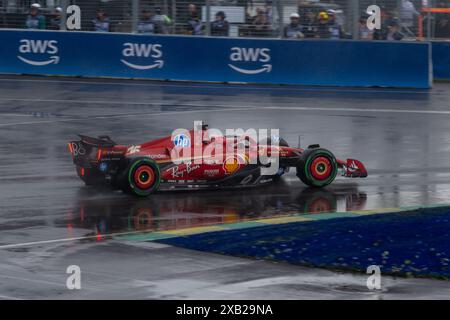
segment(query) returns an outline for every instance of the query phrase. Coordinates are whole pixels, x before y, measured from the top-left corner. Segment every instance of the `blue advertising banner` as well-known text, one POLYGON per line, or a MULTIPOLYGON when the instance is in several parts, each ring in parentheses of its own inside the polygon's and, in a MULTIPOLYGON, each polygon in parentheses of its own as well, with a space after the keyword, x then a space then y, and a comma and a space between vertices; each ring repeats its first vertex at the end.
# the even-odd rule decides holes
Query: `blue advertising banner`
POLYGON ((327 86, 367 86, 429 88, 431 84, 431 69, 430 44, 425 43, 303 40, 250 39, 174 36, 157 36, 103 33, 0 30, 0 73, 59 75, 96 77, 145 78, 149 79, 280 84, 320 85, 327 86))
POLYGON ((450 42, 439 42, 435 41, 437 42, 432 42, 432 48, 433 54, 432 52, 433 65, 434 79, 445 79, 450 80, 450 42))

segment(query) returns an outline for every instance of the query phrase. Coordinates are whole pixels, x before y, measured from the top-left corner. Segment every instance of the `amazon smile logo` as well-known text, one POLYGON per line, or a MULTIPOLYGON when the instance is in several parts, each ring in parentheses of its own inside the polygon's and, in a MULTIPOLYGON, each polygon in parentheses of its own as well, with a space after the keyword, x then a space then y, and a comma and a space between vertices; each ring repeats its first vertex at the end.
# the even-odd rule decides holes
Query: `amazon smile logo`
POLYGON ((259 74, 264 72, 269 73, 272 71, 272 64, 270 64, 271 57, 270 54, 270 49, 266 48, 250 48, 232 47, 231 50, 230 59, 231 63, 227 64, 230 68, 240 73, 245 74, 252 75, 259 74), (237 63, 240 66, 236 66, 237 63), (257 65, 255 68, 255 64, 257 65))
POLYGON ((164 65, 162 46, 161 44, 135 43, 124 43, 122 53, 123 58, 120 61, 125 65, 130 68, 138 70, 148 70, 156 68, 162 69, 164 65), (130 62, 131 58, 134 62, 130 62))
POLYGON ((19 55, 16 55, 18 59, 27 64, 35 66, 44 66, 52 64, 58 64, 61 58, 57 55, 58 53, 58 42, 55 40, 41 40, 21 39, 19 47, 19 55))

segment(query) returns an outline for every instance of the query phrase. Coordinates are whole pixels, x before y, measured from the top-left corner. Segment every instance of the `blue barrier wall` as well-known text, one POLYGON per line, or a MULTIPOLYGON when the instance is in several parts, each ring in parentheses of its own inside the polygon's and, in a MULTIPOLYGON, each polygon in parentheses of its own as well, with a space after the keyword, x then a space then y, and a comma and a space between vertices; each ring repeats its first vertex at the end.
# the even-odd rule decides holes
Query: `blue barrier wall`
POLYGON ((341 41, 322 41, 318 40, 300 41, 257 39, 216 38, 177 36, 150 36, 123 34, 103 34, 99 33, 1 30, 0 35, 0 73, 38 74, 100 77, 114 77, 206 81, 339 86, 374 86, 426 88, 430 87, 431 63, 429 43, 341 41))
POLYGON ((435 79, 450 79, 450 42, 432 42, 432 47, 433 71, 435 79))

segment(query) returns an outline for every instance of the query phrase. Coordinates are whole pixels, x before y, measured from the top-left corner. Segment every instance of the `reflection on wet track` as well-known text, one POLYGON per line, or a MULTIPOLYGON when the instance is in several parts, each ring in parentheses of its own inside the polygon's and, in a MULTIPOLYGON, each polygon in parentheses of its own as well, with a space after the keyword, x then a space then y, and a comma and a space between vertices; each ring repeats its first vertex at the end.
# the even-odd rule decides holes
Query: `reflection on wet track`
MULTIPOLYGON (((166 193, 156 194, 148 199, 137 199, 133 198, 104 200, 82 200, 73 204, 73 209, 65 219, 55 224, 59 226, 65 225, 69 228, 78 228, 94 230, 99 235, 131 231, 155 231, 179 229, 219 224, 249 221, 260 219, 286 216, 292 214, 310 214, 341 211, 363 210, 366 202, 366 193, 358 191, 357 187, 347 187, 334 190, 321 190, 308 188, 295 190, 281 181, 275 185, 267 187, 263 190, 253 189, 242 192, 238 191, 212 192, 203 191, 195 192, 176 192, 170 195, 166 193)), ((91 193, 91 190, 81 188, 80 193, 91 193)))

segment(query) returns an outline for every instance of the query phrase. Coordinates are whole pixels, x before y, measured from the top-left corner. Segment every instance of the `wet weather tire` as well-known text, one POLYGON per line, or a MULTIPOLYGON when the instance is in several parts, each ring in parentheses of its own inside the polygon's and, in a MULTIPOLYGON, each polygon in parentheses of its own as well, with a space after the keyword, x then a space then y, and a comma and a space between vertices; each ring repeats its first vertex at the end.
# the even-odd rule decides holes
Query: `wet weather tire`
POLYGON ((158 189, 160 184, 161 176, 160 170, 158 164, 154 160, 147 158, 139 158, 131 161, 124 173, 122 185, 122 190, 126 193, 130 193, 142 197, 146 197, 153 193, 158 189))
POLYGON ((319 148, 305 150, 297 165, 297 175, 304 184, 313 187, 325 187, 334 181, 338 171, 338 167, 334 156, 329 150, 319 148))

